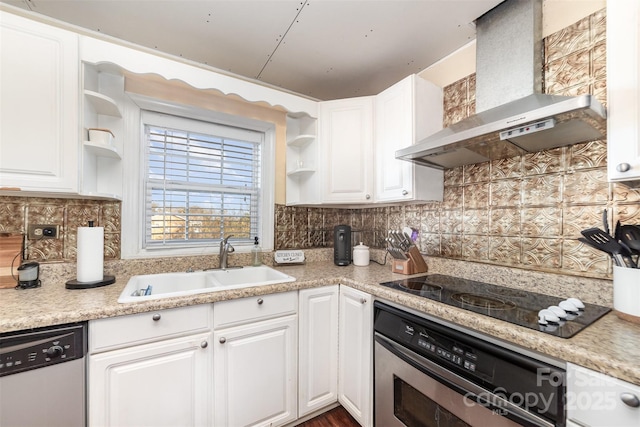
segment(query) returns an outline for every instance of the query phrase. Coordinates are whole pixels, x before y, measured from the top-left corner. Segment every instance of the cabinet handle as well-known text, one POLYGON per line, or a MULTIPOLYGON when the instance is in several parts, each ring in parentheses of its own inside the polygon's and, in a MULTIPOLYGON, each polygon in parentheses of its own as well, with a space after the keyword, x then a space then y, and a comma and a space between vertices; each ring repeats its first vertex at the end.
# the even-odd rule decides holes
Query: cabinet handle
POLYGON ((405 196, 409 194, 407 190, 402 190, 402 195, 405 196))
POLYGON ((159 314, 154 314, 152 317, 153 321, 159 321, 161 319, 161 315, 159 314))
POLYGON ((257 305, 262 305, 264 301, 263 300, 262 298, 258 298, 257 303, 259 304, 257 305))
POLYGON ((368 200, 371 198, 370 194, 366 194, 365 198, 368 200))
POLYGON ((630 164, 628 163, 621 163, 616 166, 616 170, 619 172, 626 172, 630 170, 631 168, 630 164))
POLYGON ((224 344, 226 342, 226 338, 224 337, 220 337, 219 339, 219 343, 224 344))
POLYGON ((205 341, 202 341, 200 345, 203 349, 208 347, 208 343, 205 339, 205 341))
POLYGON ((621 401, 622 400, 627 406, 631 407, 636 408, 640 407, 640 400, 635 394, 627 392, 620 394, 621 401))
POLYGON ((366 297, 365 299, 364 297, 360 299, 361 304, 365 304, 367 302, 366 297))

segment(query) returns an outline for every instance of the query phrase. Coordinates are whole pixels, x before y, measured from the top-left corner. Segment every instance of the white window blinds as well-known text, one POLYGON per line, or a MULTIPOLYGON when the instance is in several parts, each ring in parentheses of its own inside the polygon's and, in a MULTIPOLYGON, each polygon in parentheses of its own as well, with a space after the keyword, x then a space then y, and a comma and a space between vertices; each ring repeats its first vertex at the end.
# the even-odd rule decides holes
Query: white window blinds
POLYGON ((145 248, 165 247, 169 245, 192 246, 205 244, 210 245, 229 235, 233 235, 234 245, 252 244, 254 236, 260 236, 260 183, 261 147, 264 135, 259 132, 153 113, 145 113, 143 117, 146 146, 145 218, 145 248))

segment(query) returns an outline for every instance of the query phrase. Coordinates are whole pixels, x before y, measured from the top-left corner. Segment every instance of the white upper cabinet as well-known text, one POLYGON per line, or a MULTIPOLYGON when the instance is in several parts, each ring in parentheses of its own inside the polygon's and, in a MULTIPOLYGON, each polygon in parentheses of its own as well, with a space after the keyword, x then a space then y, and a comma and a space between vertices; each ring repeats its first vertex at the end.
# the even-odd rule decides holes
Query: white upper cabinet
POLYGON ((623 181, 640 179, 640 3, 636 0, 609 0, 607 4, 607 66, 608 118, 607 122, 608 160, 608 176, 610 181, 623 181))
POLYGON ((434 133, 442 128, 443 108, 442 89, 435 85, 415 75, 411 75, 377 95, 375 99, 375 152, 376 172, 375 201, 381 202, 443 200, 443 171, 405 161, 395 159, 395 152, 410 145, 423 138, 434 133))
POLYGON ((323 191, 323 203, 343 203, 364 204, 373 202, 373 106, 374 97, 359 97, 332 101, 320 102, 319 113, 321 152, 321 183, 323 191))
POLYGON ((73 33, 0 11, 0 60, 2 65, 0 71, 0 85, 2 92, 0 99, 0 190, 12 189, 33 192, 77 194, 78 177, 78 36, 73 33))
MULTIPOLYGON (((343 99, 319 103, 319 127, 320 175, 321 203, 357 205, 406 201, 441 201, 443 196, 443 171, 395 159, 395 152, 412 144, 442 128, 443 105, 441 88, 415 75, 411 75, 376 96, 343 99)), ((301 186, 287 187, 289 205, 291 200, 303 200, 295 193, 301 186)), ((302 204, 311 204, 308 197, 302 204)), ((315 195, 313 191, 305 193, 315 195)))

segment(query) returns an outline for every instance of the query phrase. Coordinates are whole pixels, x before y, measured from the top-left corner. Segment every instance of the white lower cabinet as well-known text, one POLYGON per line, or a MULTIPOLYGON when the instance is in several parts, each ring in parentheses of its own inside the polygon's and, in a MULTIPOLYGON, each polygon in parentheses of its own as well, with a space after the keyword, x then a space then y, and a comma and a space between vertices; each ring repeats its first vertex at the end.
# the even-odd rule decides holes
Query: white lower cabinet
POLYGON ((578 425, 585 427, 635 427, 640 425, 640 386, 635 385, 588 369, 568 362, 567 367, 567 393, 566 402, 568 426, 578 425))
POLYGON ((338 307, 339 285, 325 287, 301 290, 299 294, 299 357, 298 392, 298 416, 302 417, 338 401, 338 307))
POLYGON ((90 321, 90 350, 88 366, 88 426, 134 427, 149 426, 208 426, 212 424, 212 376, 213 359, 210 306, 205 305, 90 321), (130 331, 141 331, 133 339, 130 331), (117 336, 123 337, 119 343, 117 336), (133 342, 145 342, 140 345, 133 342))
POLYGON ((373 425, 372 340, 373 304, 371 295, 346 286, 335 285, 219 302, 212 305, 199 305, 89 321, 88 393, 88 425, 117 427, 142 426, 277 426, 286 425, 338 402, 364 427, 373 425))
POLYGON ((287 293, 246 298, 214 304, 214 426, 278 426, 297 420, 297 291, 287 293), (217 324, 236 325, 217 329, 217 324), (218 308, 229 315, 218 315, 218 308), (235 313, 243 313, 242 317, 236 316, 235 313), (243 319, 251 319, 248 324, 243 319))
POLYGON ((342 405, 363 427, 367 427, 373 425, 373 364, 372 358, 373 332, 373 303, 371 295, 349 287, 341 286, 339 304, 339 366, 338 385, 339 401, 342 405))
POLYGON ((130 426, 210 426, 210 392, 212 357, 212 351, 207 347, 210 340, 210 334, 202 334, 108 352, 92 357, 89 370, 90 386, 89 425, 121 427, 130 426))

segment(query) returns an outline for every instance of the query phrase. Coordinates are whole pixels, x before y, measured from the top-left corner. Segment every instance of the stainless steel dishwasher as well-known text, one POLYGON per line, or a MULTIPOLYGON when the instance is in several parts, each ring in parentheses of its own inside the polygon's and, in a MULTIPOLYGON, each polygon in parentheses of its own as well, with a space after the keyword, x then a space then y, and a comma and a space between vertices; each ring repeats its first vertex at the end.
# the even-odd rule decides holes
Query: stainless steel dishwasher
POLYGON ((86 323, 70 324, 10 333, 0 334, 0 427, 73 427, 86 425, 85 384, 86 323))

